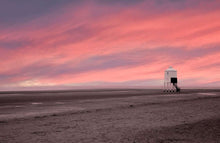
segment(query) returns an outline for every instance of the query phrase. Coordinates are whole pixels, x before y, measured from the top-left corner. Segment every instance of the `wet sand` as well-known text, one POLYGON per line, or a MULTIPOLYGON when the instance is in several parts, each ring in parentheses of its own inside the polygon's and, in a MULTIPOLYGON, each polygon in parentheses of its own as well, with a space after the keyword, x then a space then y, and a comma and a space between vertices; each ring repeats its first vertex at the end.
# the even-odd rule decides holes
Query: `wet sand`
MULTIPOLYGON (((147 92, 147 90, 130 90, 128 91, 116 91, 112 92, 113 96, 110 96, 111 91, 107 91, 107 99, 106 94, 101 97, 101 92, 97 93, 99 98, 95 98, 95 90, 92 98, 82 98, 77 98, 63 99, 60 97, 55 100, 40 100, 37 102, 33 100, 23 102, 20 100, 12 102, 6 102, 0 106, 0 143, 8 143, 21 142, 25 143, 34 142, 56 142, 67 143, 71 142, 84 143, 101 143, 105 142, 110 143, 173 143, 220 143, 220 92, 216 90, 195 90, 191 94, 189 91, 178 94, 165 94, 160 91, 154 91, 154 93, 147 92), (114 95, 120 95, 117 97, 114 95)), ((0 99, 6 99, 4 95, 0 95, 0 99)), ((67 97, 75 96, 72 92, 67 97)))

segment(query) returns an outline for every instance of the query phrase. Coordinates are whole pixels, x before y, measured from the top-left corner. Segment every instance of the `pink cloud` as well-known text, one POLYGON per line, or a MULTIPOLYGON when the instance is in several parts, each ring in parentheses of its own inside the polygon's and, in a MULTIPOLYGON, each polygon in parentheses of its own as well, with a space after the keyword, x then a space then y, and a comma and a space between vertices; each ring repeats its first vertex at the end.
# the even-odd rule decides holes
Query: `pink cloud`
MULTIPOLYGON (((220 10, 214 7, 219 2, 202 2, 196 7, 183 8, 179 10, 172 8, 173 4, 169 3, 158 7, 170 9, 162 13, 159 9, 153 10, 150 6, 155 7, 155 3, 149 1, 121 8, 98 4, 94 2, 84 3, 77 7, 73 5, 68 5, 29 22, 1 29, 0 36, 0 58, 1 62, 0 77, 6 79, 7 84, 14 82, 21 82, 29 80, 37 81, 40 83, 49 83, 57 85, 63 84, 99 81, 112 82, 118 82, 134 80, 151 79, 163 79, 163 70, 172 65, 179 70, 179 74, 181 79, 197 78, 201 84, 211 82, 216 82, 220 80, 219 71, 220 70, 218 57, 220 56, 220 50, 211 51, 214 46, 220 46, 219 36, 220 34, 220 10), (105 67, 103 63, 110 64, 106 56, 116 55, 121 56, 128 51, 136 51, 136 49, 143 50, 155 49, 155 51, 146 51, 146 58, 137 56, 132 57, 130 54, 125 54, 125 59, 132 62, 114 66, 105 67), (88 64, 89 68, 85 70, 75 65, 83 64, 92 57, 102 57, 92 66, 92 60, 88 64), (199 54, 201 49, 208 49, 206 54, 195 56, 189 54, 196 48, 199 54), (185 57, 181 58, 173 58, 172 54, 181 57, 183 54, 178 52, 185 52, 185 57), (147 57, 154 53, 152 61, 147 57), (147 4, 150 10, 143 9, 147 4), (54 77, 49 76, 51 73, 56 74, 54 77), (12 44, 15 48, 7 47, 12 44), (169 49, 167 53, 162 49, 169 49), (34 72, 32 69, 43 72, 34 72), (187 51, 190 56, 187 59, 187 51), (27 74, 23 76, 22 72, 27 74), (62 66, 64 68, 61 73, 62 66), (177 49, 183 49, 178 51, 177 49), (56 70, 61 72, 55 72, 56 70)), ((117 63, 123 59, 119 58, 119 61, 112 61, 117 63)), ((189 0, 184 4, 189 5, 189 0)))

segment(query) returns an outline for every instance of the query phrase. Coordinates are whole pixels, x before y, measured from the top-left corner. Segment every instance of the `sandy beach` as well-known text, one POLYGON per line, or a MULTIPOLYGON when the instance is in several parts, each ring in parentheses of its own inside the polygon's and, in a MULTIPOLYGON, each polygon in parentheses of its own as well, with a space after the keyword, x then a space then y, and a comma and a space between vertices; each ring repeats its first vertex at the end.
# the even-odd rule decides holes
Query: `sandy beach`
POLYGON ((0 143, 27 143, 34 142, 53 143, 57 142, 64 143, 154 143, 220 143, 220 91, 216 90, 198 90, 184 91, 181 93, 163 93, 157 90, 145 90, 138 89, 134 90, 124 90, 92 91, 62 92, 57 93, 53 92, 47 93, 43 92, 39 93, 0 93, 0 143))

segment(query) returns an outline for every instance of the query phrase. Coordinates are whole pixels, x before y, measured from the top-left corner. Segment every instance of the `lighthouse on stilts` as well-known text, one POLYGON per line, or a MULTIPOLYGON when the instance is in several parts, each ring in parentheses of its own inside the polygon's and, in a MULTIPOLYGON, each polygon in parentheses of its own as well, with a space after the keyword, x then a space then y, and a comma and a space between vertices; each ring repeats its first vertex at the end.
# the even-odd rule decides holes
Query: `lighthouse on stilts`
POLYGON ((177 71, 171 67, 169 67, 169 68, 165 70, 164 75, 164 92, 173 92, 177 91, 175 92, 180 92, 180 89, 177 85, 177 71))

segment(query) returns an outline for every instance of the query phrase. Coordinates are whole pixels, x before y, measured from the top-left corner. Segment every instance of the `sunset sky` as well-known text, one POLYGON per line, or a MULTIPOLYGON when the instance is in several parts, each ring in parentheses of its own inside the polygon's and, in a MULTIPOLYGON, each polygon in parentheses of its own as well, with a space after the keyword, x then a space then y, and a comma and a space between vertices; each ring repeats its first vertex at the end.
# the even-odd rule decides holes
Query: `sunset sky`
POLYGON ((0 0, 0 90, 9 89, 13 90, 22 87, 38 87, 39 89, 43 87, 57 87, 100 86, 159 86, 163 86, 164 70, 171 66, 177 70, 180 88, 182 86, 195 86, 220 87, 220 0, 109 0, 0 0))

